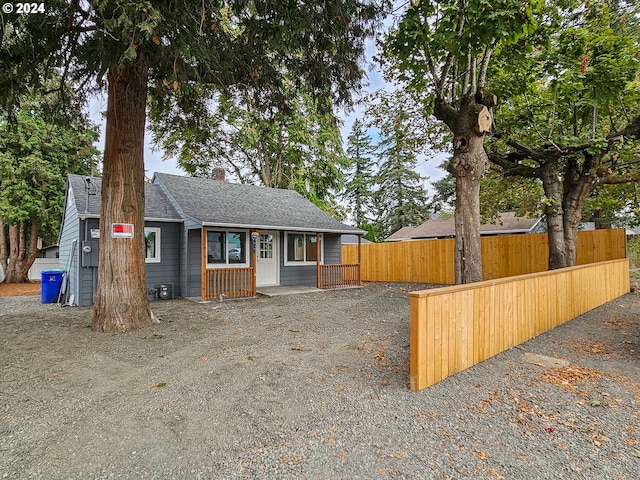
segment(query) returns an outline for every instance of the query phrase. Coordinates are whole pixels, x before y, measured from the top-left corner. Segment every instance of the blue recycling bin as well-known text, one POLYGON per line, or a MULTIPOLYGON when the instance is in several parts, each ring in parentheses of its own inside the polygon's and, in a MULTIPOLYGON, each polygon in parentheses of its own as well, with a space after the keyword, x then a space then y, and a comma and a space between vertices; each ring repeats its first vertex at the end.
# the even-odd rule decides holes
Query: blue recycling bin
POLYGON ((63 272, 62 270, 46 270, 41 272, 41 304, 54 303, 59 293, 62 284, 63 272))

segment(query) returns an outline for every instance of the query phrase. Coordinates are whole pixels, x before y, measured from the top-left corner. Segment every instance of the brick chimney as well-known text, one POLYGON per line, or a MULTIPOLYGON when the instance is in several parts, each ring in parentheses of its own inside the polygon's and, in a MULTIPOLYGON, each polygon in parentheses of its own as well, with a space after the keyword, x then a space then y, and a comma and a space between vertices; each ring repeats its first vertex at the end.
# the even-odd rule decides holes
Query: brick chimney
POLYGON ((224 168, 220 167, 214 167, 212 170, 211 175, 211 179, 221 181, 226 181, 226 173, 224 168))

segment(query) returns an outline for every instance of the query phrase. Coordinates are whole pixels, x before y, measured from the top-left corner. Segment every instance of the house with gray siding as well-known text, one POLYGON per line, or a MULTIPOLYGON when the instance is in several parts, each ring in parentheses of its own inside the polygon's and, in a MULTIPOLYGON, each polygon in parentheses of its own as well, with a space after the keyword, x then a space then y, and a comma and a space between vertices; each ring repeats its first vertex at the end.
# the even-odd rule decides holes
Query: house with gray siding
MULTIPOLYGON (((224 181, 156 173, 151 183, 145 185, 145 237, 147 249, 146 277, 149 299, 167 298, 158 294, 163 291, 170 296, 195 297, 204 299, 254 295, 259 286, 302 285, 329 288, 360 284, 359 265, 341 265, 341 236, 350 234, 360 237, 364 232, 354 227, 343 224, 294 191, 228 183, 224 181)), ((91 305, 97 281, 97 253, 99 246, 100 178, 69 175, 63 221, 59 239, 61 268, 67 271, 70 302, 82 306, 91 305)))

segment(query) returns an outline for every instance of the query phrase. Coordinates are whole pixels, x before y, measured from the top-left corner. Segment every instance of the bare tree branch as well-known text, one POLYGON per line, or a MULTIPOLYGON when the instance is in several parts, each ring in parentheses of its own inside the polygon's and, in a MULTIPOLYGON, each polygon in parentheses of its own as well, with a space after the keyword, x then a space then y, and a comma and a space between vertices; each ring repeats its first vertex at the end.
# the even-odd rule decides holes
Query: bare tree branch
MULTIPOLYGON (((493 52, 493 48, 486 48, 483 57, 478 78, 478 83, 477 81, 478 88, 484 87, 489 63, 491 57, 493 52)), ((491 42, 494 43, 496 42, 491 42)))

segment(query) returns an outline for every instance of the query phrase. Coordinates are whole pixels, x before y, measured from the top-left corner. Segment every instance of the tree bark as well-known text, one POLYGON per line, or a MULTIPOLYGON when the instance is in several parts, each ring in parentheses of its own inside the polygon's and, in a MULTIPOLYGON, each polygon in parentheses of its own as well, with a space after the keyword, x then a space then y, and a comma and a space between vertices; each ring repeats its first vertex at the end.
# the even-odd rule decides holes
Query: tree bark
POLYGON ((8 253, 7 236, 4 222, 0 219, 0 269, 3 269, 0 273, 0 283, 5 282, 5 272, 7 271, 8 261, 9 254, 8 253))
POLYGON ((566 252, 564 241, 564 214, 562 206, 562 189, 558 175, 558 163, 555 159, 542 163, 540 170, 540 174, 546 199, 544 211, 547 222, 547 231, 549 247, 549 270, 563 268, 567 266, 566 252))
POLYGON ((577 239, 580 223, 582 219, 582 207, 586 198, 590 195, 596 183, 598 175, 598 171, 602 158, 598 155, 585 154, 585 158, 581 168, 579 170, 573 162, 568 162, 568 168, 565 174, 565 191, 563 200, 564 222, 564 237, 567 266, 575 266, 577 255, 577 239))
POLYGON ((16 225, 8 225, 8 252, 7 250, 6 237, 4 233, 4 227, 2 228, 3 232, 0 238, 4 246, 0 248, 0 255, 4 272, 4 283, 24 283, 29 281, 28 273, 35 260, 37 253, 37 243, 39 227, 37 221, 26 225, 23 221, 16 225), (27 231, 27 226, 29 231, 29 237, 28 242, 26 237, 27 231))
POLYGON ((145 251, 144 242, 144 161, 143 157, 146 108, 147 82, 149 65, 140 52, 134 64, 122 67, 112 66, 108 73, 108 98, 103 176, 102 177, 98 282, 94 303, 94 317, 92 327, 93 331, 124 332, 150 326, 152 322, 146 291, 145 251), (134 224, 134 238, 112 238, 112 223, 134 224))
POLYGON ((456 120, 446 123, 455 126, 453 146, 454 154, 446 169, 456 178, 455 226, 455 278, 456 284, 470 283, 482 280, 482 272, 480 234, 480 209, 479 202, 480 182, 488 167, 488 158, 484 149, 484 135, 492 123, 486 119, 490 114, 486 106, 476 103, 473 96, 467 95, 461 99, 460 108, 457 113, 456 120))

